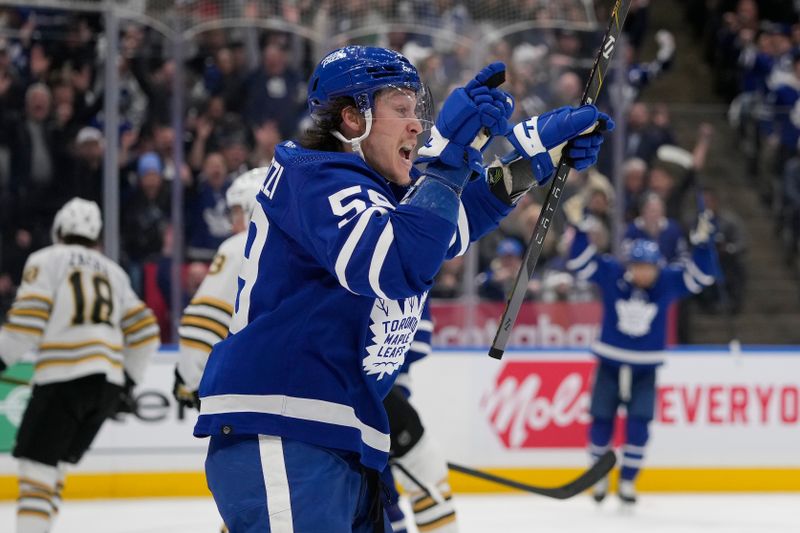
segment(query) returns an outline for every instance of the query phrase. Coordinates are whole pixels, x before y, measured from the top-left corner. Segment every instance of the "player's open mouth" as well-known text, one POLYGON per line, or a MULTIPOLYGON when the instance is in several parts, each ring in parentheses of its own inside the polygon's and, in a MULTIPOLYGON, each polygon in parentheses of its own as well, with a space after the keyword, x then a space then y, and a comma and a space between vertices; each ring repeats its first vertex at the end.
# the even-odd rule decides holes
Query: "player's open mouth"
POLYGON ((404 146, 399 149, 399 153, 402 159, 406 161, 410 162, 411 154, 413 150, 413 146, 411 147, 404 146))

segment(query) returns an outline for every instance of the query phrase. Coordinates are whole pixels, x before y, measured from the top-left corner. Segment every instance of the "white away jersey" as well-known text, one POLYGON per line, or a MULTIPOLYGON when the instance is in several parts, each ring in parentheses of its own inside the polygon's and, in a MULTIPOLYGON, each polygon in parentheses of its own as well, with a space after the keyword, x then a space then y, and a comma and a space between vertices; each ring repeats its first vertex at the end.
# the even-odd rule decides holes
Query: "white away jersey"
POLYGON ((104 374, 109 382, 122 385, 126 371, 135 383, 141 381, 147 361, 158 346, 159 328, 151 311, 141 302, 132 289, 127 274, 115 263, 97 251, 78 245, 55 244, 34 253, 27 260, 15 301, 0 332, 0 357, 8 365, 14 364, 28 352, 35 352, 35 371, 32 382, 41 384, 67 381, 93 374, 104 374))
POLYGON ((180 338, 180 358, 178 364, 178 370, 188 390, 197 390, 209 354, 216 343, 227 337, 237 289, 237 279, 243 261, 247 232, 241 232, 224 241, 220 246, 211 264, 208 273, 184 312, 179 330, 180 338))

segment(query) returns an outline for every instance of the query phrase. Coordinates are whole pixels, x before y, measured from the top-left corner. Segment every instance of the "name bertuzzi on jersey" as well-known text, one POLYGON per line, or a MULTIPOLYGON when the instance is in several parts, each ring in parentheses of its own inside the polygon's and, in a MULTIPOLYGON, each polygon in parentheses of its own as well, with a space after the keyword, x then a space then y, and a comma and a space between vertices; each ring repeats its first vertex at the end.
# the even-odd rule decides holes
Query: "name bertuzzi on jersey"
POLYGON ((372 340, 373 344, 366 347, 368 355, 362 360, 363 368, 367 375, 373 375, 378 374, 378 380, 382 380, 385 375, 392 375, 401 368, 405 360, 405 356, 413 340, 427 296, 426 293, 420 296, 413 296, 402 300, 376 299, 370 315, 370 330, 373 335, 372 340))

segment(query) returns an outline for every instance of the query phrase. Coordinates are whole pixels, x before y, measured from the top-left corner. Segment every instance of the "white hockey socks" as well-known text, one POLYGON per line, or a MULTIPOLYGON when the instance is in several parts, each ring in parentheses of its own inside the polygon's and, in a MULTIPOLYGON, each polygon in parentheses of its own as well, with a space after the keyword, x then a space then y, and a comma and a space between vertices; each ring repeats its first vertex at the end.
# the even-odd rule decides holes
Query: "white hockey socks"
POLYGON ((395 461, 394 475, 410 499, 416 525, 420 532, 457 533, 458 530, 450 486, 448 480, 447 464, 426 432, 413 448, 395 461))
POLYGON ((61 492, 57 490, 59 475, 58 468, 22 458, 19 462, 19 496, 17 506, 17 533, 47 533, 50 529, 52 520, 57 510, 61 492))

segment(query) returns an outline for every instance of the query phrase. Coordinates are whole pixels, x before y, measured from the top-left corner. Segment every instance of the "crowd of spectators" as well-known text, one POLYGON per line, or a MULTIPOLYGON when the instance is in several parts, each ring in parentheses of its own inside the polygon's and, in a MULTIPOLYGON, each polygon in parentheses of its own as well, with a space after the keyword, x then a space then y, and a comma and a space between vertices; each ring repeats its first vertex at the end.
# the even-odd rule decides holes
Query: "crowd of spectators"
MULTIPOLYGON (((172 252, 171 199, 173 184, 179 179, 184 196, 185 290, 187 298, 218 244, 231 233, 223 200, 228 185, 243 170, 269 164, 277 144, 296 135, 309 122, 305 109, 305 81, 323 47, 296 34, 252 28, 211 29, 197 35, 186 48, 184 131, 175 132, 169 120, 176 67, 166 37, 144 26, 122 20, 117 63, 120 83, 119 180, 121 199, 121 261, 142 296, 169 304, 168 275, 172 252), (174 156, 176 134, 184 147, 185 163, 176 169, 174 156)), ((352 42, 394 47, 407 55, 417 66, 438 101, 473 74, 477 65, 497 59, 509 66, 506 86, 516 100, 514 122, 560 105, 576 104, 602 35, 607 6, 587 0, 549 1, 406 0, 401 2, 352 0, 192 2, 192 24, 224 17, 276 18, 330 37, 325 47, 352 42), (471 39, 527 19, 531 25, 470 47, 471 39), (412 33, 410 27, 437 29, 412 33)), ((103 203, 103 122, 105 38, 100 14, 7 7, 0 12, 0 306, 13 296, 27 254, 50 243, 50 224, 57 208, 75 194, 103 203)), ((633 0, 626 31, 629 40, 626 102, 627 130, 623 171, 626 198, 614 199, 612 167, 608 157, 595 169, 569 177, 569 200, 601 221, 594 237, 604 250, 610 249, 614 202, 622 202, 631 231, 658 233, 674 214, 691 180, 655 162, 657 147, 674 142, 667 108, 639 103, 638 96, 649 82, 669 67, 675 48, 670 35, 657 33, 658 54, 645 60, 642 49, 649 34, 647 0, 633 0)), ((537 191, 526 196, 496 232, 479 245, 478 280, 465 280, 465 259, 458 258, 444 265, 432 295, 450 299, 462 295, 466 284, 474 282, 483 298, 499 299, 506 292, 509 275, 538 217, 544 195, 537 191)), ((590 288, 570 278, 562 266, 570 232, 561 219, 548 238, 542 258, 546 265, 531 285, 531 297, 547 301, 591 299, 590 288)), ((683 251, 681 237, 665 238, 680 256, 683 251)), ((169 14, 149 13, 168 21, 169 14)), ((506 150, 499 142, 493 152, 506 150)))
POLYGON ((788 263, 798 268, 798 252, 800 245, 800 157, 798 150, 800 132, 800 7, 793 0, 733 0, 713 2, 694 2, 686 0, 687 20, 692 22, 696 36, 704 43, 705 57, 713 68, 716 92, 730 103, 729 116, 732 125, 738 130, 741 150, 747 157, 747 170, 763 202, 771 208, 777 233, 781 238, 788 263))

